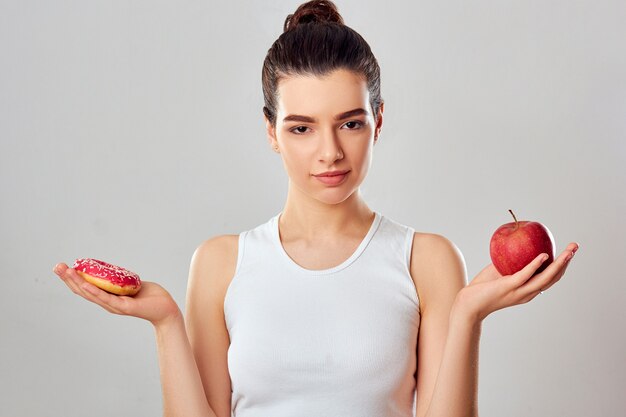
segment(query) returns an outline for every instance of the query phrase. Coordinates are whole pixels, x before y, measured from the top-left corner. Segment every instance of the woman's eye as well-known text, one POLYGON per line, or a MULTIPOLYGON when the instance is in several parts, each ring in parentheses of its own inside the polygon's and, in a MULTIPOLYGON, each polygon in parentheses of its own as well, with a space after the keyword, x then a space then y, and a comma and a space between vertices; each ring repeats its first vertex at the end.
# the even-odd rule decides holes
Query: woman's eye
POLYGON ((299 134, 305 133, 306 129, 307 129, 309 129, 305 126, 298 126, 290 130, 292 133, 299 134), (305 129, 304 131, 300 130, 302 129, 305 129))
POLYGON ((350 124, 356 124, 357 126, 358 127, 347 129, 350 130, 355 130, 363 125, 363 123, 359 121, 350 121, 346 123, 346 126, 350 124))

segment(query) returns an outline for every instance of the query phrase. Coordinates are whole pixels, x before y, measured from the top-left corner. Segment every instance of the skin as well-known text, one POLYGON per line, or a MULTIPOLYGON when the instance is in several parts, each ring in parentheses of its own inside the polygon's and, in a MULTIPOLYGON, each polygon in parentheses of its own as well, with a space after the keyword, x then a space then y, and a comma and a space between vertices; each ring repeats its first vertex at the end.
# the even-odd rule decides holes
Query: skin
MULTIPOLYGON (((367 175, 382 126, 384 105, 375 118, 369 105, 369 93, 364 79, 348 71, 338 70, 323 78, 308 76, 290 76, 279 83, 279 101, 276 127, 266 119, 267 138, 271 149, 279 154, 289 178, 288 194, 279 223, 281 241, 285 250, 295 262, 307 269, 325 269, 340 264, 352 254, 369 229, 375 215, 360 195, 359 187, 367 175), (344 182, 337 186, 327 186, 312 175, 325 171, 350 169, 344 182), (356 108, 366 109, 368 113, 335 121, 335 116, 356 108), (285 116, 294 114, 312 117, 315 121, 284 121, 285 116)), ((514 275, 501 276, 491 263, 468 283, 464 259, 456 245, 441 235, 416 232, 414 236, 410 270, 420 301, 421 318, 416 353, 418 359, 416 416, 477 416, 478 351, 482 321, 494 311, 528 302, 561 279, 578 245, 573 241, 542 273, 530 278, 541 264, 540 256, 514 275)), ((185 317, 165 288, 153 282, 144 281, 142 290, 135 297, 117 296, 106 293, 87 282, 64 263, 57 264, 53 270, 73 292, 113 313, 140 317, 152 323, 156 334, 163 393, 164 416, 230 416, 231 389, 226 359, 229 340, 224 320, 223 300, 236 266, 238 235, 220 235, 207 240, 196 249, 191 260, 185 317)))

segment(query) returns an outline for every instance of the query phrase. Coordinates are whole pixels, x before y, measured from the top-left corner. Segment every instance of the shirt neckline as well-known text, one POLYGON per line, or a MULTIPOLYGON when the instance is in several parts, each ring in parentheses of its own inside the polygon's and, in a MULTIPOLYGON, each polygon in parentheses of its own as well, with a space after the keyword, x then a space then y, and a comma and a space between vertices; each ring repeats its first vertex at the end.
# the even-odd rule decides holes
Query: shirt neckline
POLYGON ((303 267, 294 261, 287 253, 284 248, 280 239, 278 222, 282 211, 273 217, 270 222, 272 239, 277 247, 280 255, 288 265, 304 274, 311 275, 325 275, 337 272, 347 267, 355 261, 359 257, 371 240, 382 220, 382 215, 374 210, 375 217, 367 233, 353 253, 345 260, 340 264, 330 268, 318 270, 308 269, 303 267))

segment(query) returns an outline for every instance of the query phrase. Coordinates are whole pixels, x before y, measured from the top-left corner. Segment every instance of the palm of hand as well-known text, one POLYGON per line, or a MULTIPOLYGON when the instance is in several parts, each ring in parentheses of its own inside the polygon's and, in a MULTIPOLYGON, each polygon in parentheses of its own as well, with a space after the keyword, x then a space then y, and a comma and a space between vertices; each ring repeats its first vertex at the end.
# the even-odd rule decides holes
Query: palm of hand
POLYGON ((111 313, 132 316, 144 319, 156 324, 178 315, 180 311, 176 303, 171 296, 163 287, 156 283, 142 280, 142 289, 134 296, 119 296, 106 292, 86 281, 72 268, 68 268, 66 264, 60 263, 55 267, 54 271, 74 293, 100 306, 111 313))
POLYGON ((162 321, 179 309, 170 294, 160 285, 154 282, 143 281, 141 290, 134 297, 112 295, 96 288, 100 293, 97 297, 104 301, 113 309, 120 310, 111 312, 119 314, 124 314, 142 318, 154 323, 162 321))
POLYGON ((487 266, 465 287, 460 291, 457 298, 460 305, 478 320, 482 320, 496 310, 528 302, 560 280, 564 274, 574 253, 578 248, 577 243, 570 243, 558 258, 539 274, 532 276, 543 262, 541 255, 537 257, 521 270, 512 275, 502 276, 491 263, 487 266))

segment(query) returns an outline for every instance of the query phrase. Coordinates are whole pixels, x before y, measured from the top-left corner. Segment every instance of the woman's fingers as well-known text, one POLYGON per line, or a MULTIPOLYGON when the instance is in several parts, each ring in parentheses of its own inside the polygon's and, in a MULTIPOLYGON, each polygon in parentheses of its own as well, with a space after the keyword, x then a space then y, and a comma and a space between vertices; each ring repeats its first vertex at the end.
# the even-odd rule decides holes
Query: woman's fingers
POLYGON ((103 301, 99 296, 99 292, 107 293, 96 287, 92 284, 86 281, 80 286, 84 294, 83 297, 89 301, 100 306, 107 311, 111 313, 118 314, 123 314, 107 303, 103 301))
POLYGON ((560 279, 564 274, 569 262, 578 248, 577 243, 571 243, 557 258, 554 262, 547 266, 545 270, 531 278, 532 274, 541 264, 535 267, 537 259, 532 262, 519 273, 524 272, 521 276, 516 278, 520 284, 518 290, 525 299, 530 295, 538 295, 541 291, 545 291, 560 279))
POLYGON ((473 285, 497 279, 501 276, 493 264, 493 262, 482 269, 471 281, 473 285))
POLYGON ((112 313, 119 314, 124 314, 126 300, 121 300, 116 296, 104 291, 87 281, 77 273, 75 269, 68 267, 65 263, 60 263, 55 266, 53 270, 65 283, 74 293, 94 303, 99 305, 106 310, 112 313))
POLYGON ((127 308, 128 298, 124 296, 120 296, 109 293, 86 281, 82 286, 83 290, 89 294, 90 300, 106 309, 108 311, 117 314, 127 314, 128 306, 127 308))
POLYGON ((82 290, 81 292, 80 287, 81 282, 76 280, 74 276, 68 273, 69 267, 64 263, 60 263, 55 266, 53 270, 55 274, 57 274, 72 291, 73 292, 78 295, 82 295, 82 290))
MULTIPOLYGON (((538 294, 549 289, 551 286, 555 284, 562 278, 566 271, 569 264, 570 259, 566 259, 564 266, 559 271, 547 284, 543 285, 540 286, 540 288, 535 290, 538 294)), ((535 289, 536 288, 531 288, 531 291, 535 289)))
POLYGON ((537 256, 523 268, 519 271, 511 275, 511 282, 516 288, 521 286, 528 281, 547 259, 547 255, 543 254, 540 254, 537 256))

